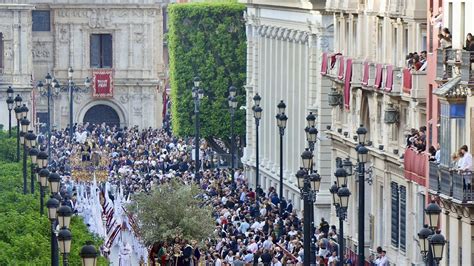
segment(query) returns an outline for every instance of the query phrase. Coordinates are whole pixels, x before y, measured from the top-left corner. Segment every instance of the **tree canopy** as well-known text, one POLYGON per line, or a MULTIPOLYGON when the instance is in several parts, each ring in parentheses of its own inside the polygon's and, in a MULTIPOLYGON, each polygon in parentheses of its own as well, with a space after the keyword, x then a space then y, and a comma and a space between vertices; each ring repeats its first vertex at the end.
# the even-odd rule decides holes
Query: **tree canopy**
MULTIPOLYGON (((243 87, 245 81, 246 61, 246 46, 245 23, 243 17, 244 5, 230 2, 218 3, 207 3, 174 4, 169 6, 169 28, 168 39, 170 58, 170 70, 172 126, 174 135, 187 136, 194 135, 194 105, 191 93, 194 77, 199 76, 202 81, 200 86, 205 92, 205 97, 201 102, 200 110, 201 136, 205 138, 211 137, 223 139, 226 143, 230 136, 230 114, 228 104, 228 88, 232 85, 237 88, 237 98, 239 106, 245 105, 245 91, 243 87)), ((245 111, 237 109, 235 115, 235 135, 243 135, 245 131, 245 111)))
POLYGON ((152 245, 156 242, 170 240, 176 237, 190 241, 195 240, 199 241, 211 236, 214 229, 214 222, 212 216, 212 211, 210 207, 205 205, 203 199, 198 195, 203 192, 197 185, 186 185, 177 181, 173 181, 154 188, 150 193, 141 193, 132 195, 132 202, 126 208, 136 215, 138 219, 138 230, 143 240, 145 245, 152 245))

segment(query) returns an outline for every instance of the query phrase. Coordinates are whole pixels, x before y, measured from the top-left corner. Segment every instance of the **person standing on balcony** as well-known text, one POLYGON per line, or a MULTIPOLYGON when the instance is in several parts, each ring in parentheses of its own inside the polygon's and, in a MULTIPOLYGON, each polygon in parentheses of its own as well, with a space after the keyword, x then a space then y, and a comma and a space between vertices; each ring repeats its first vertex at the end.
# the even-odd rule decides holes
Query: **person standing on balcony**
POLYGON ((462 156, 462 158, 460 164, 460 169, 459 169, 464 178, 465 186, 466 184, 466 189, 470 190, 471 189, 472 169, 472 155, 468 152, 468 148, 467 145, 463 145, 460 149, 462 156))

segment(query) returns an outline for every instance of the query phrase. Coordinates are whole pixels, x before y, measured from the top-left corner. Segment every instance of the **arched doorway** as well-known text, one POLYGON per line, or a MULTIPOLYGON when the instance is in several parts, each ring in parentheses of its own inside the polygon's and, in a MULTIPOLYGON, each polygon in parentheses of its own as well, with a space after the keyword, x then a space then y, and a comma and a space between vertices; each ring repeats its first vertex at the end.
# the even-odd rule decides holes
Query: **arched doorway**
POLYGON ((120 126, 120 119, 115 109, 110 106, 103 104, 99 104, 91 107, 85 114, 83 120, 84 123, 99 124, 105 123, 110 126, 120 126))

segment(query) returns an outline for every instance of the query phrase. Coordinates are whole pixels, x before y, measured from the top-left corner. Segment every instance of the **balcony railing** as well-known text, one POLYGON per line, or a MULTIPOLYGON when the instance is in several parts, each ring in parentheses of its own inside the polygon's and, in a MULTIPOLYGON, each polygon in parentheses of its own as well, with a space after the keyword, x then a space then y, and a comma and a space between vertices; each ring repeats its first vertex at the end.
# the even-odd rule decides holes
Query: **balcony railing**
POLYGON ((406 149, 404 156, 404 167, 405 177, 409 180, 417 183, 424 186, 426 184, 426 180, 428 163, 428 158, 427 154, 418 152, 412 149, 406 149))
POLYGON ((474 203, 474 188, 472 185, 472 179, 473 173, 470 171, 466 172, 462 172, 455 170, 453 170, 441 165, 439 165, 433 162, 430 162, 429 171, 429 188, 432 192, 461 203, 474 203))
POLYGON ((452 49, 437 49, 437 80, 447 80, 454 77, 455 73, 459 73, 461 77, 461 82, 470 85, 474 85, 474 52, 452 49))

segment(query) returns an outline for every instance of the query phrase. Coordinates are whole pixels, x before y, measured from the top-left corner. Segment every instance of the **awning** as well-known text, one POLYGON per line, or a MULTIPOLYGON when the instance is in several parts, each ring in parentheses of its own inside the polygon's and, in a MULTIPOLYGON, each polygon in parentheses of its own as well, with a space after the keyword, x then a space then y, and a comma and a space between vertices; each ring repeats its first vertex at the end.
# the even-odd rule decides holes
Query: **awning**
POLYGON ((449 97, 459 96, 463 96, 461 95, 457 95, 456 88, 459 86, 457 86, 460 82, 461 81, 461 77, 459 76, 457 76, 451 79, 446 83, 432 93, 438 96, 449 97))

